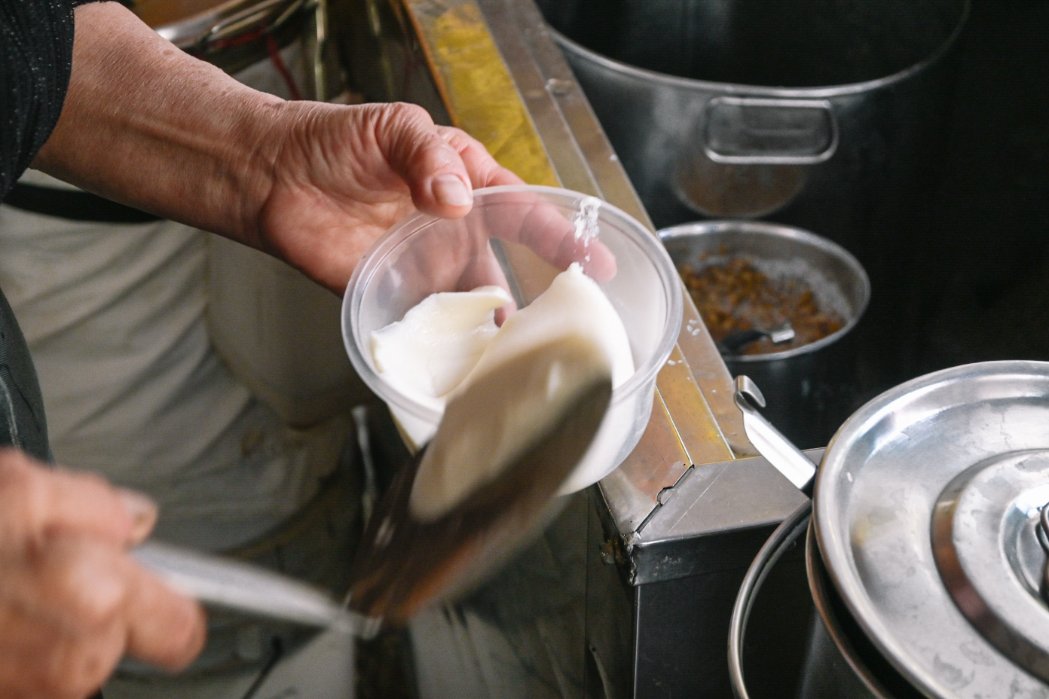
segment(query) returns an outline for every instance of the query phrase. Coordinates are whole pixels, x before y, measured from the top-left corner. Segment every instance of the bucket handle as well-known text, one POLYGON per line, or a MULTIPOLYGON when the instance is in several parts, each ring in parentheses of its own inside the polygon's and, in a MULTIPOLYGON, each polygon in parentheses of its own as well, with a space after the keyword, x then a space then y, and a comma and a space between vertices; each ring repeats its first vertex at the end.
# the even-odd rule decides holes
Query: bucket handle
POLYGON ((709 100, 705 106, 702 139, 705 154, 714 162, 733 164, 812 164, 826 161, 835 153, 838 142, 837 122, 829 102, 825 100, 797 100, 720 96, 709 100))

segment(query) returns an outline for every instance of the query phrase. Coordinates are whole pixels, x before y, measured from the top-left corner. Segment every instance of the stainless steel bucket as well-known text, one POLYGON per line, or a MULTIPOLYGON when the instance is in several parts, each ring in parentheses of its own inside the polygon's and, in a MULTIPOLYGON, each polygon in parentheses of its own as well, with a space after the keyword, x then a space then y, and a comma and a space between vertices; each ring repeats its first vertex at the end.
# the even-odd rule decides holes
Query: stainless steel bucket
POLYGON ((839 330, 818 340, 790 349, 756 355, 740 354, 722 356, 732 375, 745 374, 757 382, 769 397, 768 415, 790 439, 803 448, 823 447, 843 420, 861 403, 864 390, 859 377, 857 338, 854 331, 863 317, 871 294, 870 282, 861 263, 839 245, 803 229, 773 223, 752 221, 700 221, 661 229, 658 234, 676 265, 699 267, 737 256, 749 261, 769 277, 786 276, 805 279, 823 308, 835 311, 845 322, 839 330))

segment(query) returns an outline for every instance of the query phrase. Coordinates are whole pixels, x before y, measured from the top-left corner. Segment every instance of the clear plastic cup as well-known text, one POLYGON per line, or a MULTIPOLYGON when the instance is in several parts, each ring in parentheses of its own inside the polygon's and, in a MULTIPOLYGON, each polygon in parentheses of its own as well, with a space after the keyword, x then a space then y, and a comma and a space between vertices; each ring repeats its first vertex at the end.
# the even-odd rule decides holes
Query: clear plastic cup
POLYGON ((622 463, 639 441, 651 414, 656 376, 673 348, 682 322, 682 290, 679 275, 659 239, 639 222, 612 205, 587 195, 557 188, 524 185, 495 187, 475 191, 472 211, 461 219, 442 219, 418 213, 392 228, 360 262, 347 288, 342 309, 342 332, 349 358, 364 382, 388 405, 411 449, 427 443, 441 419, 441 407, 419 401, 390 385, 375 369, 368 343, 372 332, 401 319, 408 310, 433 292, 466 291, 494 282, 508 288, 518 307, 524 307, 547 288, 551 280, 573 262, 579 262, 607 296, 626 328, 635 367, 634 375, 614 388, 610 408, 591 446, 563 488, 563 493, 578 490, 598 481, 622 463))

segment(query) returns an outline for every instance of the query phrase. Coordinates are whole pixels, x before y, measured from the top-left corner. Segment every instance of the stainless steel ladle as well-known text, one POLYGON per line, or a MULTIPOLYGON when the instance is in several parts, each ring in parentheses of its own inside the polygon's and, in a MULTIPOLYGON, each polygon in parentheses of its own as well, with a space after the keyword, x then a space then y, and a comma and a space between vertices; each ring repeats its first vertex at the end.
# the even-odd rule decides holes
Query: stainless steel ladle
POLYGON ((146 542, 134 551, 134 557, 178 589, 204 603, 242 613, 343 630, 362 637, 372 636, 385 625, 402 625, 422 608, 468 589, 533 537, 557 508, 557 491, 584 455, 605 416, 612 392, 610 371, 603 359, 596 363, 594 345, 575 338, 538 346, 480 377, 450 401, 431 445, 463 440, 475 460, 492 460, 493 423, 518 432, 520 447, 501 464, 483 464, 491 476, 464 491, 446 512, 438 516, 419 517, 410 503, 426 450, 421 450, 399 472, 370 519, 351 570, 348 598, 342 602, 307 584, 250 564, 156 542, 146 542), (541 416, 521 412, 522 391, 532 391, 542 404, 541 416), (547 399, 551 387, 568 381, 567 388, 547 399), (492 419, 470 421, 469 415, 484 415, 492 419), (448 415, 460 416, 449 423, 448 415))
POLYGON ((729 356, 738 355, 748 345, 763 338, 767 338, 774 344, 781 344, 793 340, 795 336, 795 330, 788 320, 773 328, 752 328, 731 333, 717 343, 717 348, 721 354, 729 356))

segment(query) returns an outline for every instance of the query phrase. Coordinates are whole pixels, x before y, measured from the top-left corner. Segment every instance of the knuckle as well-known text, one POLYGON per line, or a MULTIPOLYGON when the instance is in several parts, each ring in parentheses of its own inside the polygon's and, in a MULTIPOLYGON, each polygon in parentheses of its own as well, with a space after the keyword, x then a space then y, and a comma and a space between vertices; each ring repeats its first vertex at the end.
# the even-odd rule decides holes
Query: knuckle
POLYGON ((43 516, 46 498, 46 488, 41 474, 31 466, 27 457, 14 450, 7 450, 0 458, 0 515, 4 521, 3 532, 0 536, 0 546, 22 548, 36 533, 43 516))
POLYGON ((83 590, 81 580, 78 588, 71 591, 70 599, 72 612, 76 617, 83 628, 90 629, 104 629, 117 624, 122 615, 126 593, 126 587, 118 580, 114 580, 103 589, 83 590))
POLYGON ((41 580, 53 596, 55 605, 60 605, 64 614, 75 628, 86 634, 100 634, 118 625, 127 603, 129 583, 120 566, 113 556, 86 541, 80 540, 49 547, 36 555, 37 578, 41 580))
POLYGON ((433 123, 428 111, 419 105, 405 102, 397 102, 390 105, 391 113, 405 119, 415 122, 423 121, 433 123))
POLYGON ((438 126, 437 128, 439 133, 444 140, 455 147, 460 150, 473 143, 474 139, 461 129, 450 126, 438 126))

